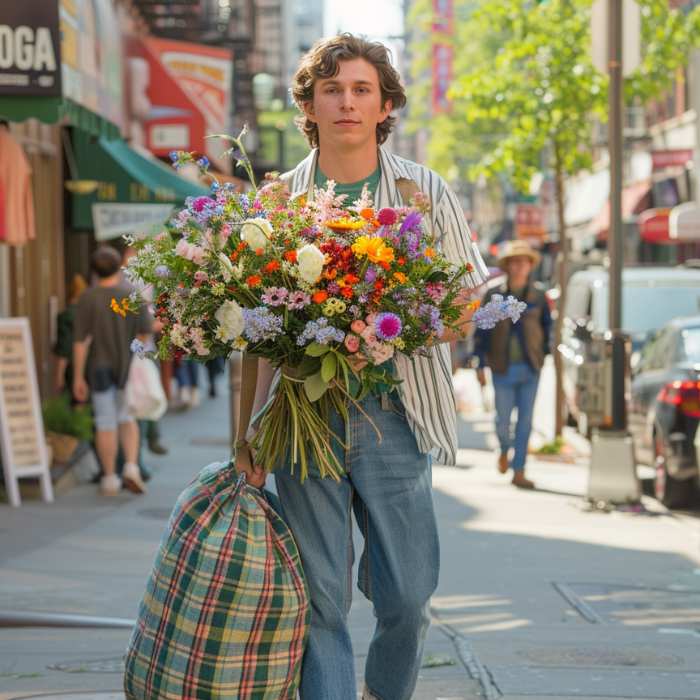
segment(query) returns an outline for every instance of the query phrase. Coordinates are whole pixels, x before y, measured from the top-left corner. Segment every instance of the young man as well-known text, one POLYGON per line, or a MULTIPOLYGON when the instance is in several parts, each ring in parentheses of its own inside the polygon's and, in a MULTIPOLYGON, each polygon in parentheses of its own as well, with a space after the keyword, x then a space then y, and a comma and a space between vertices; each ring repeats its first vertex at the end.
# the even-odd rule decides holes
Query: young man
POLYGON ((494 386, 496 417, 496 430, 500 446, 498 469, 504 475, 511 467, 513 471, 512 484, 518 488, 533 489, 535 484, 525 476, 525 465, 540 371, 549 348, 549 339, 552 323, 548 304, 542 288, 530 280, 532 271, 539 261, 539 255, 525 241, 508 241, 499 259, 499 265, 507 274, 506 284, 490 291, 483 301, 487 303, 493 294, 512 295, 527 303, 527 310, 516 324, 500 322, 493 331, 476 330, 475 339, 475 352, 480 362, 477 376, 481 386, 485 385, 486 379, 483 367, 489 365, 494 386), (518 408, 514 439, 510 436, 513 408, 518 408), (513 448, 512 461, 510 454, 513 448))
MULTIPOLYGON (((394 371, 402 381, 397 392, 365 398, 362 408, 379 428, 383 439, 379 442, 366 416, 349 405, 350 419, 344 426, 336 416, 334 428, 344 434, 350 449, 338 448, 338 456, 347 473, 340 482, 312 477, 302 483, 284 468, 276 472, 276 484, 285 517, 298 543, 311 594, 312 614, 310 636, 302 670, 301 699, 356 700, 356 686, 353 654, 347 620, 352 594, 352 510, 364 537, 358 585, 374 606, 377 624, 366 661, 364 699, 409 700, 414 690, 429 622, 428 603, 438 581, 439 545, 431 491, 431 451, 442 464, 454 464, 457 439, 448 342, 458 336, 447 332, 424 358, 394 357, 394 371)), ((430 222, 444 254, 456 263, 471 262, 474 270, 465 281, 465 288, 477 287, 485 278, 485 268, 470 235, 458 200, 438 175, 424 167, 395 156, 381 147, 395 124, 390 112, 405 105, 405 93, 384 46, 345 34, 317 43, 302 60, 291 91, 303 115, 300 124, 313 152, 284 178, 293 194, 313 194, 313 187, 334 180, 350 204, 368 182, 377 208, 400 206, 420 189, 431 201, 430 222)), ((251 466, 248 450, 239 450, 237 465, 254 485, 264 483, 264 466, 251 466)), ((257 407, 265 400, 270 376, 263 371, 258 374, 257 407)), ((461 321, 466 325, 471 315, 465 310, 461 321)))
POLYGON ((122 476, 125 487, 136 493, 145 493, 145 488, 137 462, 139 447, 139 431, 136 422, 128 413, 125 392, 131 356, 130 344, 137 335, 143 340, 152 332, 153 321, 145 306, 136 314, 127 313, 124 318, 110 309, 111 300, 115 298, 120 301, 132 292, 132 288, 121 280, 121 257, 117 250, 108 246, 102 246, 92 255, 92 268, 98 279, 97 284, 84 292, 78 302, 75 317, 73 353, 74 376, 73 381, 73 395, 78 402, 85 402, 91 397, 96 433, 95 442, 103 473, 100 484, 101 492, 109 496, 119 494, 122 484, 115 472, 119 437, 125 460, 122 476))

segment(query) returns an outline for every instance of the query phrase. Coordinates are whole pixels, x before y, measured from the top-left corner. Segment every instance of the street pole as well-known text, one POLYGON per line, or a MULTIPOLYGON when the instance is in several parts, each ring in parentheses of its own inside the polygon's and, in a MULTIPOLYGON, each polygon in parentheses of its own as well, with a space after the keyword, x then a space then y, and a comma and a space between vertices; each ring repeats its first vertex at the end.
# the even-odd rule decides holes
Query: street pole
POLYGON ((603 373, 611 378, 605 387, 606 397, 610 397, 610 412, 611 422, 606 429, 593 429, 590 470, 587 497, 593 503, 619 503, 640 502, 641 490, 637 476, 633 441, 627 430, 626 393, 628 374, 629 340, 622 332, 622 291, 623 243, 622 209, 621 205, 623 174, 623 5, 624 0, 607 0, 607 66, 609 78, 609 99, 608 142, 610 161, 610 222, 608 242, 609 268, 609 304, 608 333, 596 342, 602 342, 603 366, 610 370, 603 373))

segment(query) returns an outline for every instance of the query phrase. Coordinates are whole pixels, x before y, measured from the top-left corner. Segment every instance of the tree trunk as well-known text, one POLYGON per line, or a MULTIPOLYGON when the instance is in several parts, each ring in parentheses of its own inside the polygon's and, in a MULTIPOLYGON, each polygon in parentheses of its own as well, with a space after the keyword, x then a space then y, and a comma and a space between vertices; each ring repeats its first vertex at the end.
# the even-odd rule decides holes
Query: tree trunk
POLYGON ((554 337, 552 345, 552 352, 554 361, 556 386, 555 395, 555 437, 561 437, 565 419, 565 401, 563 385, 563 367, 562 358, 558 348, 561 343, 565 304, 566 306, 569 259, 569 242, 566 229, 565 214, 565 198, 563 164, 559 144, 554 143, 554 158, 557 214, 559 234, 559 250, 557 264, 557 279, 560 292, 557 317, 554 329, 554 337))

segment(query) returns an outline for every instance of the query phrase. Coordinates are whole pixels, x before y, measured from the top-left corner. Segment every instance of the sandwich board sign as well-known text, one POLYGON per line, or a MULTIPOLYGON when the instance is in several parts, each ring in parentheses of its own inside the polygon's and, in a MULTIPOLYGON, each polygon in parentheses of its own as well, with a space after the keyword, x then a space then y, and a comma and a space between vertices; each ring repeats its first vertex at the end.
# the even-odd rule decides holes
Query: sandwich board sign
POLYGON ((29 322, 27 318, 1 318, 0 323, 0 444, 6 492, 12 506, 20 506, 19 478, 39 476, 43 501, 53 502, 53 492, 43 423, 29 322))

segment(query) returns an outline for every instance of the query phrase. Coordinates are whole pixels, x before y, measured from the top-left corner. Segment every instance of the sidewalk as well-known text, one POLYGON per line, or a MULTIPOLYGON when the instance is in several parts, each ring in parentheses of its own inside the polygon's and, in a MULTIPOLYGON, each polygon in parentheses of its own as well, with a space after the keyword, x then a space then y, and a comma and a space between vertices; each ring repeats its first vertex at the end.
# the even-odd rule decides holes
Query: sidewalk
MULTIPOLYGON (((495 469, 493 454, 485 450, 460 450, 461 468, 434 468, 435 501, 442 541, 442 570, 439 590, 433 600, 435 622, 429 634, 416 700, 467 700, 489 698, 557 700, 603 698, 690 700, 700 698, 700 539, 696 521, 676 518, 659 509, 656 514, 586 512, 581 498, 586 482, 585 465, 533 461, 528 471, 541 489, 532 493, 515 490, 495 469)), ((0 609, 78 613, 133 618, 164 524, 177 495, 202 465, 227 457, 227 398, 221 397, 185 414, 168 415, 163 424, 164 438, 171 450, 167 457, 146 459, 156 472, 145 497, 100 498, 94 486, 78 487, 50 506, 31 501, 17 511, 0 504, 0 609)), ((129 633, 127 629, 0 629, 0 700, 64 691, 97 691, 73 697, 119 700, 120 662, 129 633)), ((350 618, 359 676, 374 622, 370 607, 357 591, 350 618)), ((482 416, 463 424, 463 434, 489 432, 482 416)))

